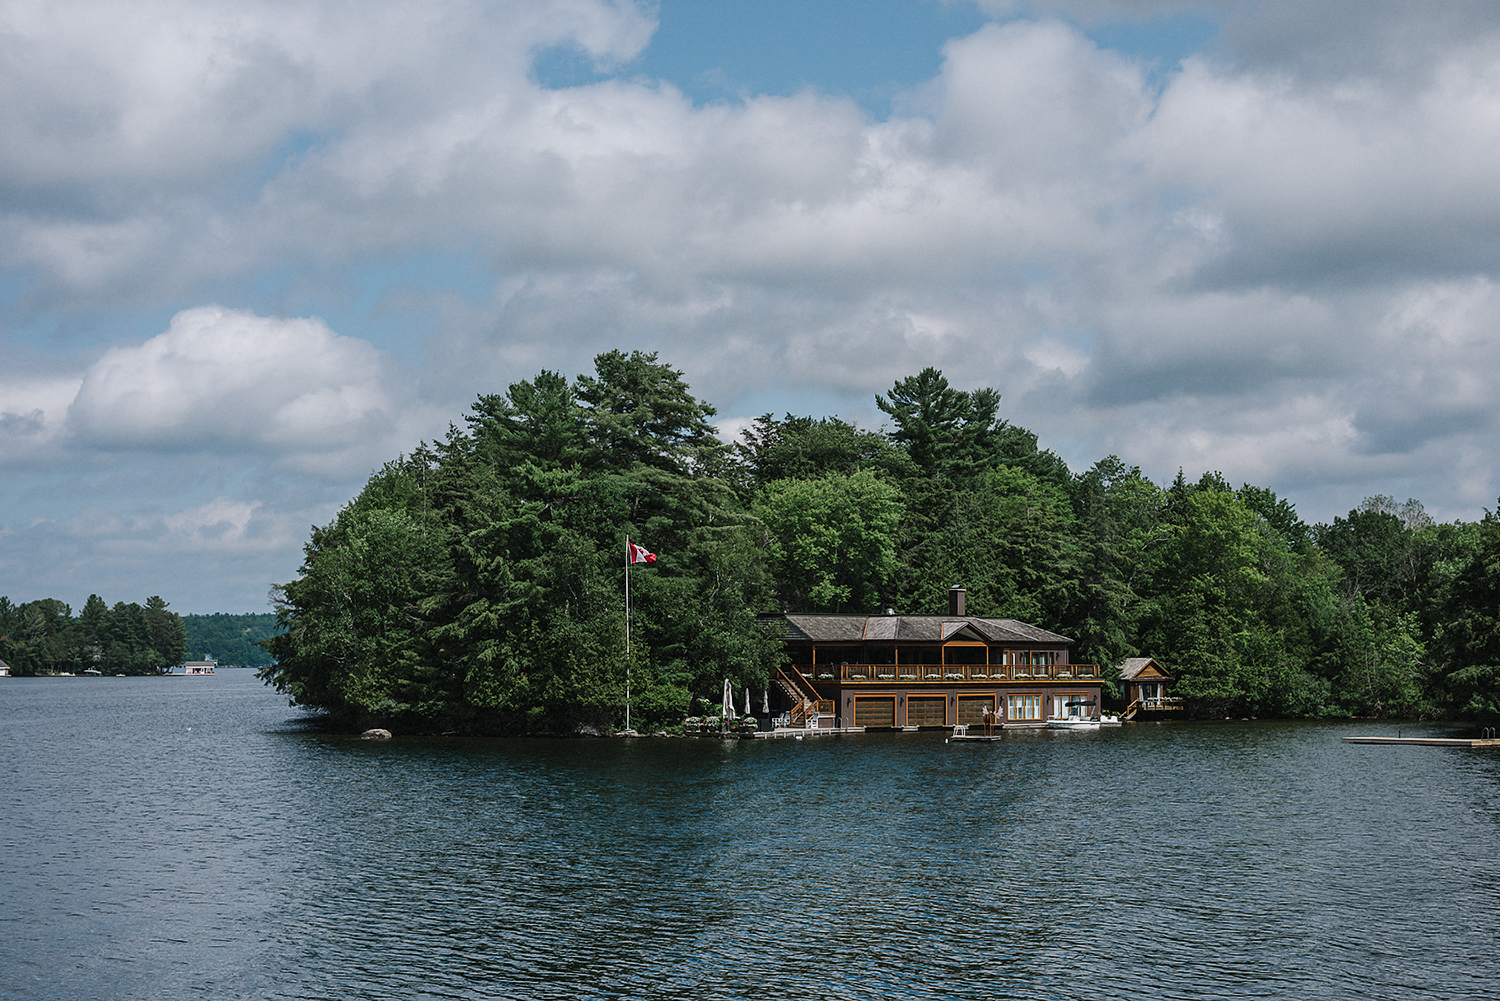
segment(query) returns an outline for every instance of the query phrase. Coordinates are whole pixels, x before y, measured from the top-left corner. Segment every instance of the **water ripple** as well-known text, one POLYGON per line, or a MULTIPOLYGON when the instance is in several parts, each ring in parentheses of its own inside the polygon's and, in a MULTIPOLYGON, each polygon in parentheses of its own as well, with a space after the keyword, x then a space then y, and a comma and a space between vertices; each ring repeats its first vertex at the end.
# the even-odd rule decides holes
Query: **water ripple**
POLYGON ((850 998, 1145 998, 1388 997, 1467 998, 1481 990, 1500 926, 1491 904, 1500 888, 1500 759, 1489 753, 1345 745, 1336 737, 1368 725, 1237 723, 1011 735, 995 745, 951 745, 929 735, 863 736, 797 742, 356 740, 316 735, 291 724, 284 702, 245 676, 209 680, 13 681, 0 692, 0 737, 14 770, 0 797, 0 996, 152 998, 850 998))

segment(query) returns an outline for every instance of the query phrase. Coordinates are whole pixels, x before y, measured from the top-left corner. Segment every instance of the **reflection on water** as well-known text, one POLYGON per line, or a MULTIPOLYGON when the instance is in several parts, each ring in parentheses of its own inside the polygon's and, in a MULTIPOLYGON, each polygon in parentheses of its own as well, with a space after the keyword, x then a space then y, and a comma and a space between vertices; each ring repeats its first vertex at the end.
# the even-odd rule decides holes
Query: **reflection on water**
POLYGON ((1489 751, 1342 745, 1339 734, 1389 729, 1382 724, 1234 723, 1011 734, 999 744, 948 745, 940 735, 870 735, 756 742, 399 739, 381 744, 316 734, 247 671, 200 679, 12 679, 0 683, 0 746, 10 769, 0 801, 0 996, 179 998, 860 998, 1077 997, 1202 998, 1336 996, 1466 998, 1493 979, 1500 844, 1500 757, 1489 751))

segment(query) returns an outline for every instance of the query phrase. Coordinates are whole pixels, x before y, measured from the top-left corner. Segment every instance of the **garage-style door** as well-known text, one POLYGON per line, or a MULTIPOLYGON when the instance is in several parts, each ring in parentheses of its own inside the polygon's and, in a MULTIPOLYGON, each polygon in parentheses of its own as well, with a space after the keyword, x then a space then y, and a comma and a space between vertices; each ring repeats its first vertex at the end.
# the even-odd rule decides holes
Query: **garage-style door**
POLYGON ((861 727, 895 727, 895 697, 855 697, 855 725, 861 727))
POLYGON ((984 721, 984 711, 988 707, 992 712, 996 704, 993 696, 980 697, 972 696, 960 696, 958 703, 958 720, 959 724, 982 725, 984 721))
POLYGON ((946 697, 934 698, 909 698, 907 704, 906 726, 929 726, 938 727, 946 725, 946 697))

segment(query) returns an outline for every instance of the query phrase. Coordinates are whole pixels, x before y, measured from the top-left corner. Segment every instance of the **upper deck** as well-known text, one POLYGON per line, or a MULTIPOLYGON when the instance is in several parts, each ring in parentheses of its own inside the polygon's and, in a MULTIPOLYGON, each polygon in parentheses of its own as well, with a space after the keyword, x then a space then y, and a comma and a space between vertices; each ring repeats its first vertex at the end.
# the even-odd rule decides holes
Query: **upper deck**
POLYGON ((1085 680, 1096 683, 1102 678, 1101 666, 1093 664, 849 664, 794 664, 792 669, 812 683, 835 682, 842 685, 879 684, 948 684, 968 682, 1031 684, 1041 682, 1085 680))

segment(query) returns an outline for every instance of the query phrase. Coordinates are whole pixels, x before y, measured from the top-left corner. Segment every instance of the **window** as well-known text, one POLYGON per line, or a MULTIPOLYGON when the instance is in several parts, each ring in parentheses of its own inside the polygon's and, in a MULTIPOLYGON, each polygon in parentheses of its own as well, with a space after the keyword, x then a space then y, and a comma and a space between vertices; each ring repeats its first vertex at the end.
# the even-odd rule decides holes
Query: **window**
POLYGON ((1069 693, 1054 695, 1054 707, 1053 718, 1078 717, 1089 715, 1087 711, 1088 707, 1080 705, 1088 699, 1086 693, 1069 693))
POLYGON ((1041 720, 1041 696, 1034 694, 1008 696, 1008 718, 1013 721, 1041 720))
POLYGON ((948 644, 943 650, 945 663, 949 665, 979 665, 986 664, 988 650, 983 644, 965 643, 948 644))

